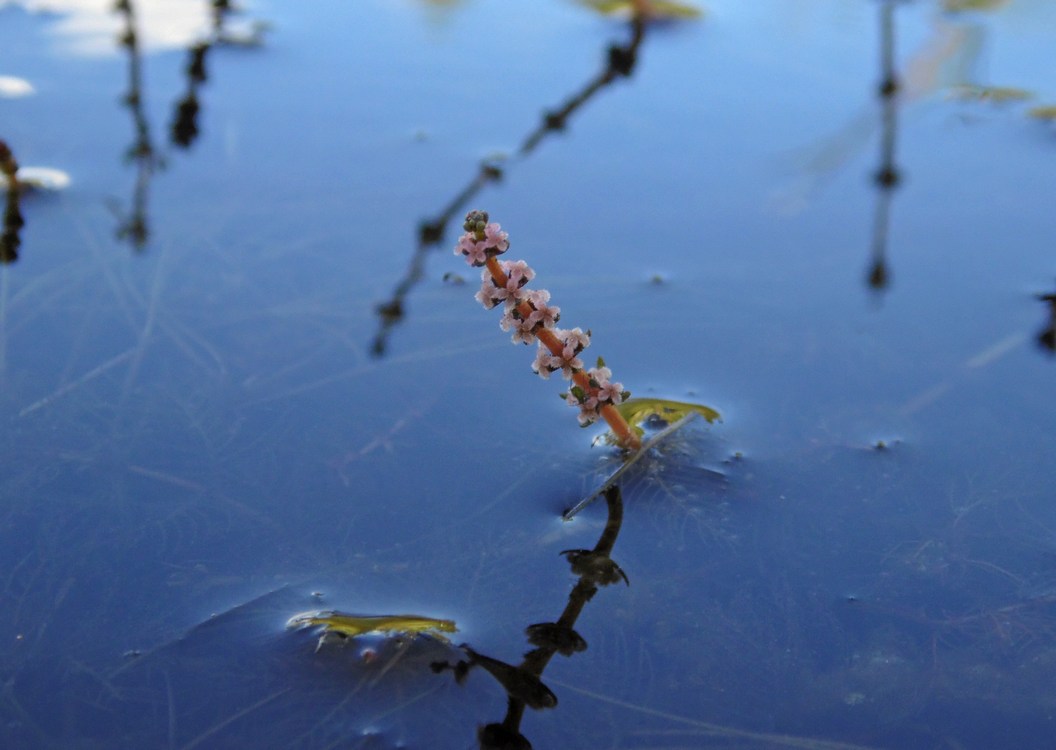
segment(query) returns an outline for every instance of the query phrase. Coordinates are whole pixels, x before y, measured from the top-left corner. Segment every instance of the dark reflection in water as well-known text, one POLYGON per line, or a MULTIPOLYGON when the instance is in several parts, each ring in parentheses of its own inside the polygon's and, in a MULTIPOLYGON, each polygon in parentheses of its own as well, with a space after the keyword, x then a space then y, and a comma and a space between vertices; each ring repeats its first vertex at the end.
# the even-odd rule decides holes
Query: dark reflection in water
POLYGON ((212 45, 200 43, 191 47, 188 51, 188 59, 185 70, 188 86, 188 93, 177 102, 170 137, 174 146, 187 149, 199 136, 198 117, 200 106, 198 99, 198 88, 208 79, 205 65, 206 55, 212 45))
POLYGON ((531 743, 520 731, 525 708, 539 709, 557 706, 557 698, 539 679, 555 654, 570 656, 587 649, 587 643, 574 627, 584 607, 596 594, 601 587, 622 581, 630 585, 627 576, 611 556, 623 519, 623 503, 619 485, 613 485, 604 492, 608 515, 603 532, 592 549, 567 550, 563 552, 578 580, 569 595, 566 606, 556 621, 529 625, 525 631, 529 641, 535 648, 527 653, 519 666, 513 666, 478 653, 466 645, 461 646, 469 658, 454 664, 439 662, 432 665, 435 671, 453 670, 457 681, 462 682, 470 669, 479 666, 491 674, 506 691, 508 698, 506 715, 501 722, 490 723, 478 729, 478 741, 483 750, 497 750, 531 748, 531 743))
POLYGON ((1050 354, 1056 353, 1056 293, 1038 295, 1038 299, 1047 304, 1049 319, 1047 324, 1037 335, 1036 339, 1039 346, 1050 354))
MULTIPOLYGON (((148 194, 152 176, 165 167, 165 159, 152 140, 151 125, 144 110, 143 58, 138 35, 135 4, 132 0, 119 0, 114 8, 123 18, 124 28, 119 38, 119 45, 125 49, 128 59, 128 90, 122 100, 133 118, 134 138, 125 155, 126 161, 136 164, 136 176, 129 213, 121 221, 116 233, 119 239, 129 241, 135 251, 141 252, 149 242, 148 194)), ((257 25, 248 37, 236 37, 226 31, 226 20, 233 11, 228 0, 209 0, 212 12, 213 28, 208 39, 193 43, 188 49, 185 71, 189 91, 176 103, 170 136, 173 147, 188 149, 199 136, 199 118, 201 107, 198 97, 198 89, 207 80, 206 55, 216 45, 251 47, 260 44, 263 25, 257 25)), ((121 209, 114 207, 115 214, 122 214, 121 209)))
MULTIPOLYGON (((403 320, 405 313, 405 298, 422 279, 426 256, 430 250, 443 242, 447 226, 453 218, 462 214, 466 206, 488 183, 500 181, 506 173, 502 165, 486 160, 480 166, 476 175, 434 218, 424 220, 419 224, 417 244, 406 273, 394 288, 392 297, 375 307, 380 324, 370 349, 374 357, 383 357, 386 351, 391 330, 403 320)), ((518 150, 518 157, 524 158, 531 154, 547 135, 564 130, 570 118, 599 92, 615 81, 630 77, 634 70, 647 25, 645 18, 639 10, 630 19, 630 40, 623 44, 612 43, 606 50, 606 63, 602 71, 576 92, 560 108, 545 113, 540 124, 526 138, 518 150)))
POLYGON ((119 45, 126 50, 128 59, 128 90, 122 101, 131 114, 134 128, 134 138, 125 155, 126 160, 136 165, 136 174, 130 211, 120 224, 116 233, 118 239, 129 241, 135 251, 142 251, 148 242, 150 231, 148 222, 147 205, 150 181, 156 171, 164 167, 164 160, 153 144, 149 120, 144 112, 143 65, 137 30, 135 6, 131 0, 119 0, 114 8, 122 16, 125 26, 119 40, 119 45))
POLYGON ((16 174, 18 170, 18 164, 11 150, 5 141, 0 140, 0 171, 7 184, 2 232, 0 236, 0 264, 12 263, 18 259, 18 250, 21 244, 21 230, 25 223, 20 208, 21 189, 16 174))
POLYGON ((198 97, 199 89, 208 79, 206 63, 210 51, 219 46, 254 47, 262 43, 262 35, 267 24, 256 23, 248 35, 236 36, 229 32, 227 24, 229 17, 236 12, 228 0, 211 0, 212 30, 208 39, 194 43, 188 48, 185 74, 187 81, 187 93, 175 103, 173 120, 170 130, 170 140, 175 147, 185 149, 190 147, 199 136, 199 115, 201 107, 198 97))
POLYGON ((896 0, 884 0, 880 3, 881 79, 877 89, 881 107, 880 165, 874 176, 877 192, 870 266, 866 277, 867 285, 878 293, 886 290, 890 282, 890 273, 886 258, 892 196, 902 177, 895 163, 895 150, 897 130, 898 100, 900 85, 895 67, 895 28, 894 19, 896 0))

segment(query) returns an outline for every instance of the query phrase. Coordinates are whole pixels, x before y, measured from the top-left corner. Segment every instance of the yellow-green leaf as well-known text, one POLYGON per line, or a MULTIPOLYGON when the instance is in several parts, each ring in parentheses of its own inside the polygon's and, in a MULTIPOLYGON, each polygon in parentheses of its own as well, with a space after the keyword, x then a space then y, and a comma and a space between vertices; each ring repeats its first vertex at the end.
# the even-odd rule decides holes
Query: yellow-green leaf
POLYGON ((972 10, 979 11, 985 11, 994 10, 1008 4, 1009 0, 944 0, 943 6, 945 10, 949 12, 968 11, 972 10))
POLYGON ((950 95, 954 98, 969 101, 991 102, 997 104, 1019 101, 1024 101, 1033 98, 1033 93, 1027 90, 1015 87, 983 86, 964 84, 950 88, 950 95))
POLYGON ((454 621, 414 615, 356 615, 333 611, 304 612, 294 616, 287 623, 288 628, 296 629, 319 626, 323 628, 323 634, 332 633, 351 638, 369 634, 387 634, 408 635, 424 633, 440 640, 446 640, 440 632, 453 633, 458 631, 454 621))
POLYGON ((1039 120, 1052 121, 1056 121, 1056 105, 1046 105, 1032 108, 1028 113, 1028 115, 1039 120))
POLYGON ((607 15, 632 14, 636 12, 643 12, 652 18, 661 19, 694 19, 702 16, 702 10, 696 6, 667 0, 612 0, 580 0, 584 4, 601 13, 607 15))
POLYGON ((697 413, 710 423, 720 420, 721 416, 719 412, 707 406, 700 404, 653 398, 631 398, 615 407, 627 422, 633 427, 640 430, 643 422, 652 417, 658 417, 668 423, 676 421, 692 413, 697 413))

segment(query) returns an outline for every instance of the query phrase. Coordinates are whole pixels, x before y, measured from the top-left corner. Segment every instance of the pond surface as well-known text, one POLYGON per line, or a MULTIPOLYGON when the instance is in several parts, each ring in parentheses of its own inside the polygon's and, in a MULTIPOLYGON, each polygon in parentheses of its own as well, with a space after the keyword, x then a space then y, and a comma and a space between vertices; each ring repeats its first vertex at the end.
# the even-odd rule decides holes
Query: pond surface
POLYGON ((700 17, 643 25, 572 0, 376 0, 248 3, 241 14, 214 13, 213 2, 0 2, 0 134, 20 166, 62 170, 69 186, 7 195, 0 291, 0 746, 24 748, 472 748, 1048 748, 1056 726, 1056 469, 1054 179, 1056 6, 1046 1, 712 0, 700 17), (562 512, 594 491, 621 460, 557 398, 563 381, 532 376, 532 350, 514 346, 474 299, 477 273, 451 254, 466 210, 487 209, 562 310, 562 325, 593 330, 592 348, 635 395, 702 402, 722 412, 721 423, 694 422, 662 442, 622 477, 621 489, 564 522, 562 512), (412 614, 455 621, 453 641, 383 632, 318 645, 319 631, 285 627, 297 613, 331 609, 366 615, 412 614), (559 622, 589 645, 566 658, 529 625, 559 622))

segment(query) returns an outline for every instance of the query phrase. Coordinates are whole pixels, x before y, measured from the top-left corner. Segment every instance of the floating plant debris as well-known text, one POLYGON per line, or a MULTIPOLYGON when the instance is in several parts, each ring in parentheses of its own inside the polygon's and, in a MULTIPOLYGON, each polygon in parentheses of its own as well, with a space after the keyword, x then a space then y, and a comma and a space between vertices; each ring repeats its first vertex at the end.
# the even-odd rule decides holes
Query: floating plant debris
POLYGON ((994 10, 1002 6, 1007 4, 1008 0, 944 0, 943 5, 944 10, 949 12, 972 11, 987 11, 994 10))
POLYGON ((1035 107, 1028 111, 1029 116, 1036 119, 1051 122, 1056 122, 1056 105, 1046 105, 1035 107))
POLYGON ((319 626, 322 630, 316 650, 332 640, 340 640, 373 634, 390 635, 424 635, 446 643, 448 639, 440 633, 457 633, 457 627, 454 621, 427 617, 418 615, 358 615, 329 610, 300 613, 287 620, 287 629, 299 629, 319 626))
POLYGON ((1015 87, 985 86, 967 84, 955 85, 948 90, 950 98, 965 101, 974 101, 1001 104, 1026 101, 1034 98, 1034 94, 1027 90, 1015 87))
POLYGON ((703 13, 700 8, 692 5, 664 0, 583 0, 584 4, 605 15, 623 15, 642 14, 654 19, 692 19, 701 17, 703 13))

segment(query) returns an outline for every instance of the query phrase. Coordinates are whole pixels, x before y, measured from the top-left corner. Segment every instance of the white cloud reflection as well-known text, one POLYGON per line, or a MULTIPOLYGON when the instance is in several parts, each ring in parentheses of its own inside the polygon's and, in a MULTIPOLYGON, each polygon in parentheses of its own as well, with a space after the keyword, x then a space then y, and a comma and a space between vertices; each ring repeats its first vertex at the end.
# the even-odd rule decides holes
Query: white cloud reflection
MULTIPOLYGON (((19 6, 30 12, 48 14, 47 32, 55 39, 58 51, 79 55, 97 56, 117 53, 119 37, 125 26, 123 15, 115 9, 115 0, 0 0, 0 7, 19 6)), ((207 37, 211 29, 211 4, 205 0, 139 0, 132 3, 135 15, 137 38, 142 51, 153 51, 186 47, 196 41, 207 37)))

